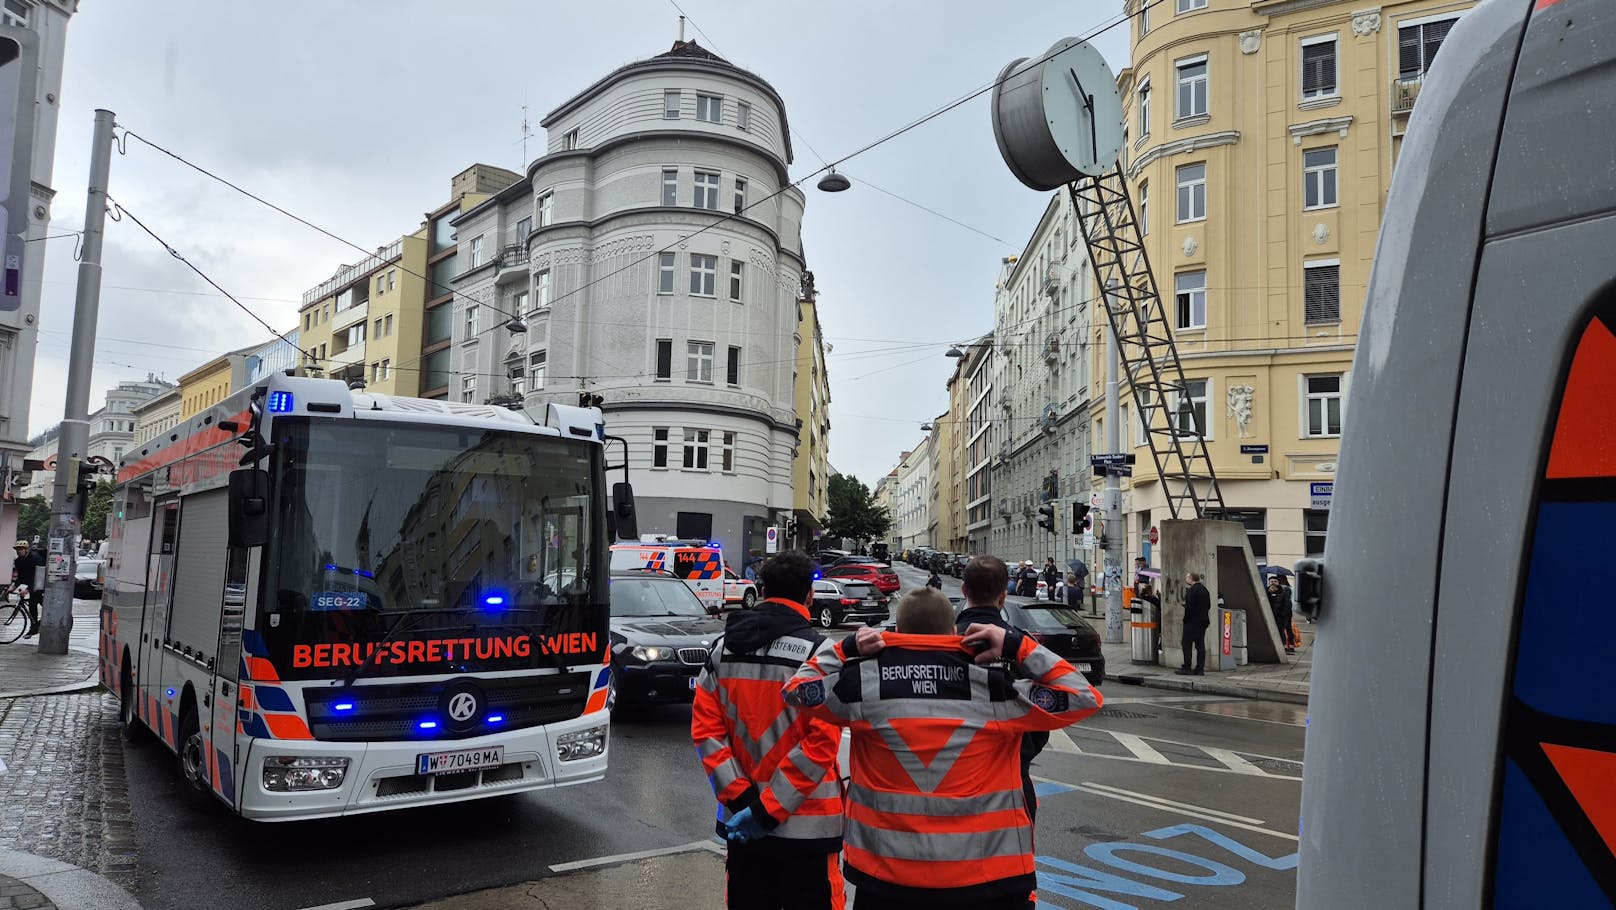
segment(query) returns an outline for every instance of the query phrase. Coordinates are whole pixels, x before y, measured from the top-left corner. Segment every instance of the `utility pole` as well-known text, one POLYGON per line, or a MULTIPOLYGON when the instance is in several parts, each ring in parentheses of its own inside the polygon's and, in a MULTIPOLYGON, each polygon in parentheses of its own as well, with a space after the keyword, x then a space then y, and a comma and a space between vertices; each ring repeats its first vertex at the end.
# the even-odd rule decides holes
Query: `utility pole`
MULTIPOLYGON (((1104 640, 1109 643, 1124 642, 1122 602, 1120 584, 1123 556, 1123 536, 1124 522, 1121 508, 1120 467, 1107 465, 1102 506, 1105 514, 1104 553, 1102 570, 1105 581, 1105 611, 1104 640)), ((1119 399, 1119 352, 1115 329, 1106 331, 1105 442, 1107 455, 1122 453, 1119 399)), ((1119 307, 1115 278, 1107 282, 1105 293, 1107 307, 1119 307)))
POLYGON ((66 654, 72 626, 72 602, 82 493, 79 487, 79 468, 86 462, 89 431, 88 408, 102 272, 101 260, 115 117, 111 111, 97 109, 94 116, 94 128, 81 261, 79 266, 64 415, 59 438, 52 510, 47 547, 47 580, 38 651, 43 654, 66 654))

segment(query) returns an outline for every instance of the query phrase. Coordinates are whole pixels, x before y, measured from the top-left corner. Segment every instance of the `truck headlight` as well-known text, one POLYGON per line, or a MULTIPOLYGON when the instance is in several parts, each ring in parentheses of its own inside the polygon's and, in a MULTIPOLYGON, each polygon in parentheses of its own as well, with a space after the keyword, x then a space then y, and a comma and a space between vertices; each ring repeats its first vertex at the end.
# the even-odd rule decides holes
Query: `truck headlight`
POLYGON ((291 756, 268 756, 263 767, 263 785, 266 790, 278 792, 324 790, 338 788, 344 781, 351 759, 344 757, 291 756))
POLYGON ((630 652, 632 656, 641 661, 648 662, 671 660, 674 656, 674 649, 668 647, 652 646, 635 646, 630 652))
POLYGON ((556 738, 557 754, 559 761, 565 762, 597 756, 605 751, 607 739, 607 726, 600 726, 589 729, 562 734, 556 738))

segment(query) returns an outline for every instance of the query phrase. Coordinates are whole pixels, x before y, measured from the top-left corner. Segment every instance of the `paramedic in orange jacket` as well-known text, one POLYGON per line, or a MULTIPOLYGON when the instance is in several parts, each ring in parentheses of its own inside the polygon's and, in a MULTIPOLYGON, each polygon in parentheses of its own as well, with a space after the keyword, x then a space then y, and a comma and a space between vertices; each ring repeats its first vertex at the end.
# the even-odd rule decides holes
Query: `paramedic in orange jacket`
POLYGON ((820 649, 787 686, 787 700, 818 716, 851 729, 851 779, 844 836, 847 880, 858 887, 854 910, 921 907, 1023 908, 1029 904, 1036 886, 1032 823, 1022 786, 1019 750, 1022 733, 1063 728, 1098 711, 1102 698, 1071 665, 1015 629, 973 624, 964 637, 954 634, 952 605, 939 592, 922 589, 908 593, 898 607, 898 634, 881 634, 872 629, 820 649), (1003 659, 1010 668, 982 666, 1003 659))
POLYGON ((720 805, 717 832, 728 839, 726 905, 735 910, 841 910, 844 904, 840 865, 843 795, 837 759, 841 729, 823 720, 812 720, 782 698, 782 687, 823 642, 808 621, 814 566, 808 555, 792 549, 765 561, 758 575, 765 599, 750 610, 732 612, 698 679, 692 713, 691 734, 720 805))

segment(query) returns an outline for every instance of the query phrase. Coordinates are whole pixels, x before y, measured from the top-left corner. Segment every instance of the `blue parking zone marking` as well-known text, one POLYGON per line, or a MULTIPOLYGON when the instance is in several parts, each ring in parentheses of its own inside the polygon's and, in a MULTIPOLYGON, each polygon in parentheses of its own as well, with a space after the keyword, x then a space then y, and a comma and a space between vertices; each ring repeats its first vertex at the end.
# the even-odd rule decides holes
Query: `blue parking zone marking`
POLYGON ((1074 786, 1051 781, 1035 781, 1034 787, 1036 796, 1041 799, 1053 795, 1076 790, 1074 786))

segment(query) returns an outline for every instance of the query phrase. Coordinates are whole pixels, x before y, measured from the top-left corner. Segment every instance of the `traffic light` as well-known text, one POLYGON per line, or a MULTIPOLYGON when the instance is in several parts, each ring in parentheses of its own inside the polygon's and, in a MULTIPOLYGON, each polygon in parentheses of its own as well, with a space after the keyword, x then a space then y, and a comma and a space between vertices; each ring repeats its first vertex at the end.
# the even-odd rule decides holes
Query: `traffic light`
POLYGON ((1092 508, 1088 505, 1081 503, 1073 503, 1073 511, 1072 534, 1077 535, 1084 533, 1090 526, 1089 514, 1092 508))
POLYGON ((1041 516, 1038 522, 1039 527, 1045 529, 1053 534, 1056 530, 1055 525, 1055 509, 1053 504, 1047 504, 1039 507, 1038 512, 1041 516))

